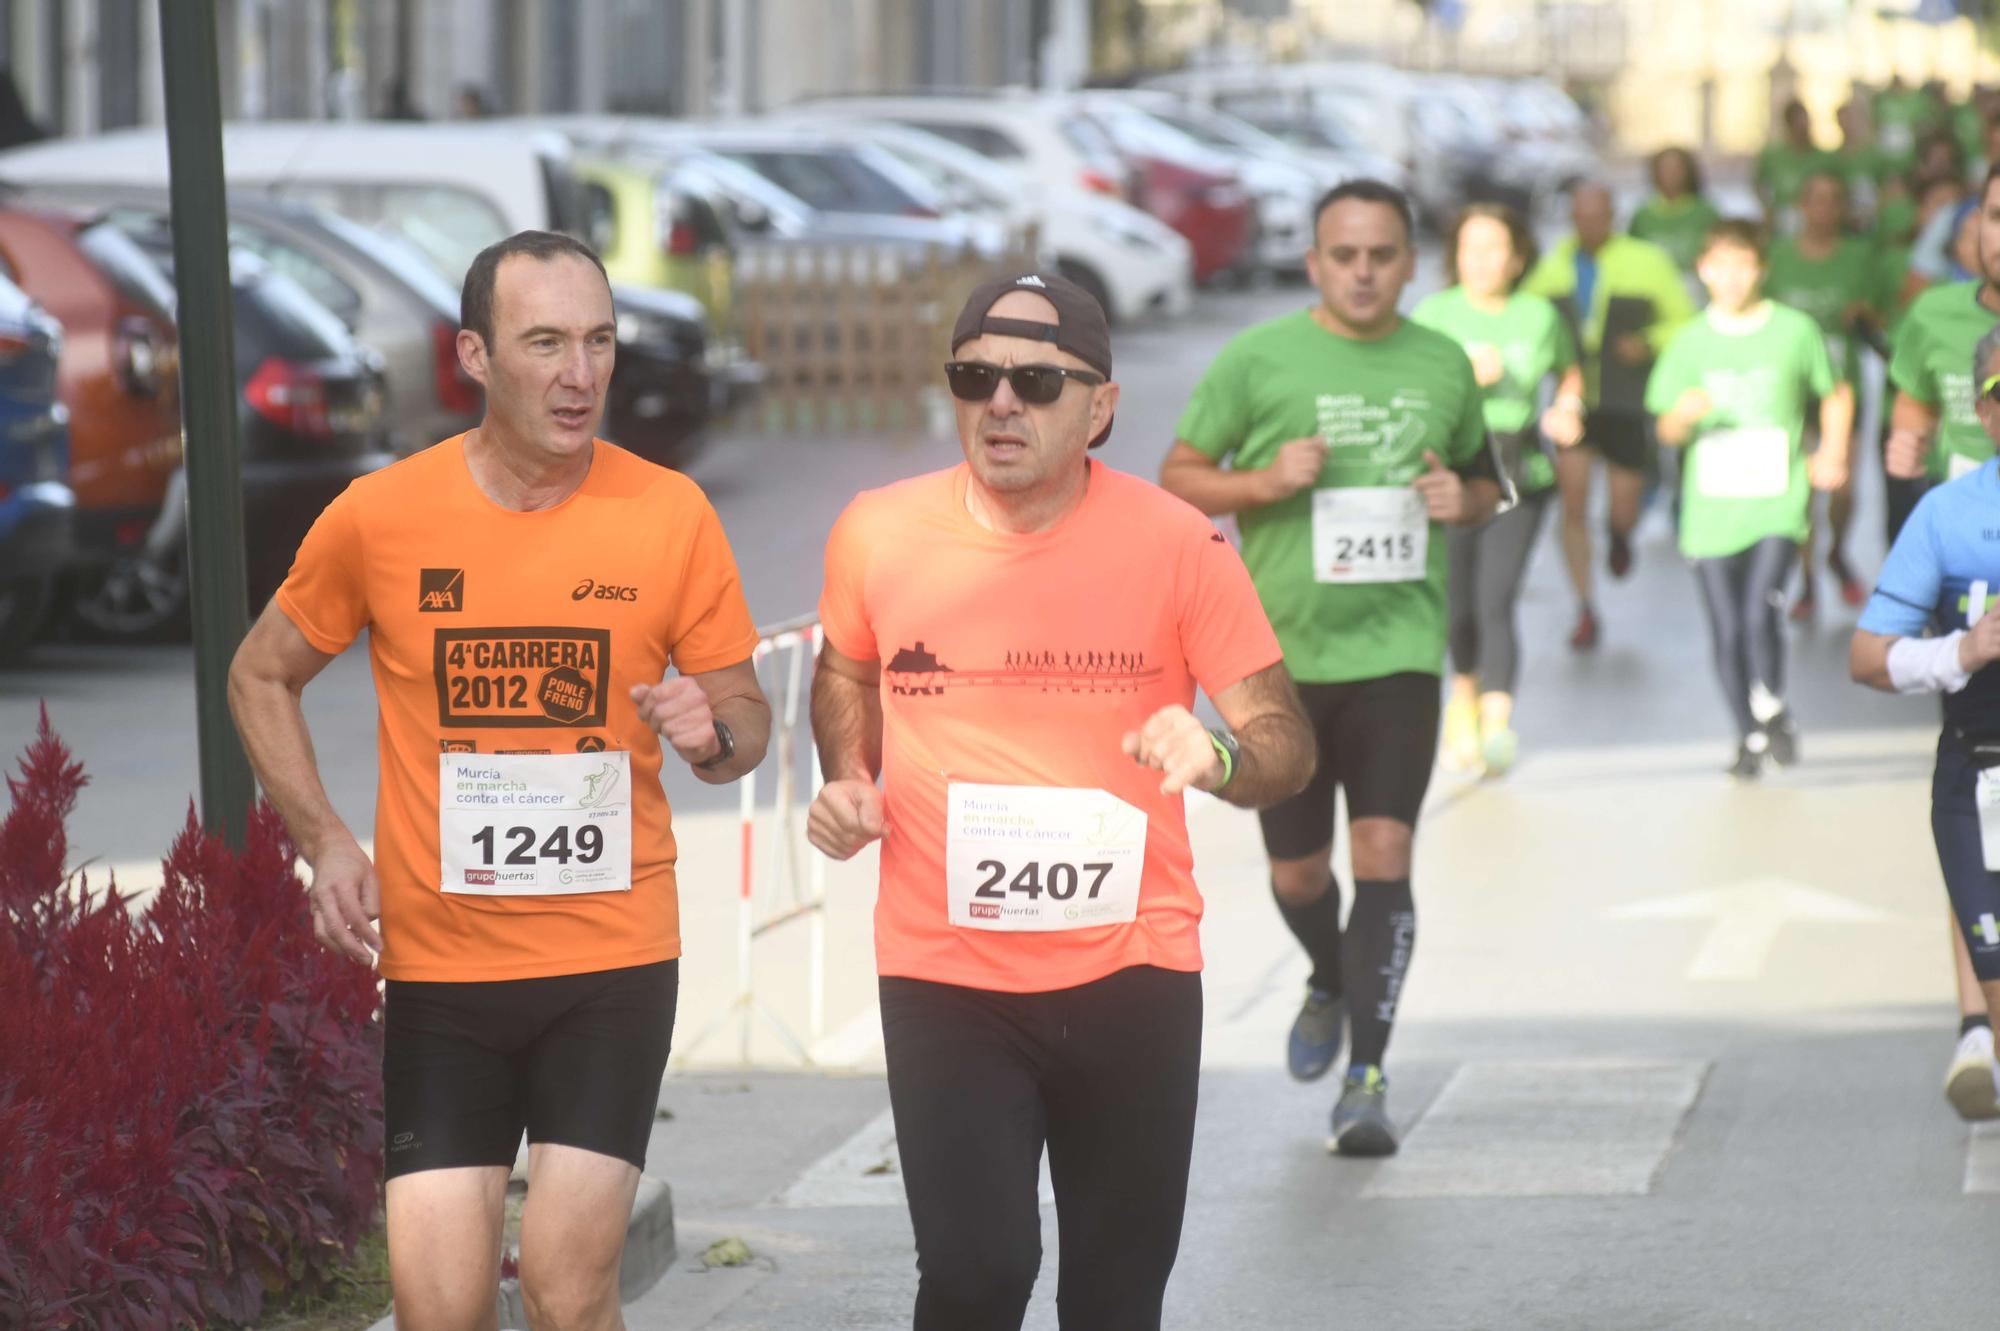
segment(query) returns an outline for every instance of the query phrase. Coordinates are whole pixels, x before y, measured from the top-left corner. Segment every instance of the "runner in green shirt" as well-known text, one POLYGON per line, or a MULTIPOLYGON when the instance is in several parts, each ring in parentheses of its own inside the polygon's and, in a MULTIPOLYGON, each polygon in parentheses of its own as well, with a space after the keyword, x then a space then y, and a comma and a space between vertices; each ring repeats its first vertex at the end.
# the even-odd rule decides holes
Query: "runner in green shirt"
POLYGON ((1709 227, 1721 216, 1704 194, 1702 176, 1696 157, 1683 147, 1668 147, 1655 152, 1648 165, 1653 192, 1632 215, 1626 231, 1632 236, 1661 246, 1684 273, 1692 273, 1709 227))
POLYGON ((1252 327, 1227 345, 1193 391, 1162 469, 1161 484, 1210 515, 1236 514, 1245 558, 1318 736, 1318 772, 1301 795, 1260 814, 1278 908, 1313 965, 1308 994, 1289 1037, 1288 1065, 1301 1081, 1323 1076, 1340 1054, 1343 1025, 1352 1025, 1350 1066, 1332 1120, 1334 1146, 1346 1155, 1381 1155, 1396 1150, 1381 1066, 1414 940, 1415 918, 1410 882, 1412 835, 1436 753, 1445 633, 1446 524, 1477 523, 1493 515, 1501 494, 1472 364, 1450 337, 1401 319, 1396 305, 1415 265, 1412 212, 1401 190, 1364 178, 1330 190, 1317 209, 1307 267, 1321 299, 1312 308, 1252 327), (1356 898, 1343 935, 1332 865, 1336 788, 1345 789, 1351 829, 1356 898))
POLYGON ((1938 126, 1943 119, 1943 109, 1926 89, 1908 87, 1899 76, 1875 96, 1874 117, 1879 142, 1896 160, 1900 168, 1906 170, 1915 164, 1917 143, 1923 133, 1938 126))
POLYGON ((1837 159, 1814 145, 1809 114, 1803 103, 1794 99, 1784 107, 1777 136, 1757 157, 1753 182, 1772 234, 1788 235, 1797 228, 1796 200, 1805 178, 1814 172, 1837 164, 1837 159))
POLYGON ((1888 375, 1896 393, 1884 461, 1890 479, 1891 539, 1925 487, 1964 474, 1993 454, 1993 447, 1975 413, 1968 358, 1979 339, 2000 317, 2000 169, 1985 178, 1977 218, 1982 279, 1930 287, 1914 301, 1897 331, 1888 375))
MULTIPOLYGON (((1847 205, 1845 178, 1833 171, 1820 171, 1808 178, 1800 197, 1801 230, 1796 237, 1773 244, 1762 289, 1770 299, 1809 315, 1821 330, 1837 377, 1858 391, 1862 349, 1878 334, 1882 318, 1875 304, 1880 288, 1880 261, 1873 243, 1846 233, 1847 205)), ((1848 566, 1845 553, 1854 499, 1851 482, 1830 493, 1827 506, 1830 536, 1826 565, 1838 582, 1844 603, 1859 608, 1867 591, 1848 566)), ((1792 613, 1795 619, 1809 619, 1817 608, 1811 538, 1802 547, 1803 587, 1792 613)))
POLYGON ((1563 449, 1581 441, 1583 425, 1583 376, 1567 326, 1551 301, 1515 290, 1534 254, 1534 241, 1523 218, 1502 204, 1473 204, 1461 214, 1445 250, 1447 273, 1456 284, 1419 302, 1411 319, 1449 335, 1466 350, 1484 395, 1484 421, 1519 492, 1518 506, 1480 527, 1455 527, 1448 532, 1448 635, 1454 674, 1443 721, 1443 758, 1448 768, 1500 777, 1511 767, 1519 743, 1511 727, 1519 654, 1515 604, 1555 486, 1554 466, 1541 444, 1542 432, 1563 449), (1553 405, 1536 420, 1540 389, 1553 376, 1560 376, 1553 405))
POLYGON ((1759 776, 1766 756, 1784 766, 1797 760, 1797 728, 1784 702, 1785 650, 1782 592, 1807 531, 1811 489, 1833 490, 1845 483, 1849 469, 1854 396, 1851 386, 1836 380, 1823 336, 1811 318, 1762 296, 1763 250, 1757 223, 1730 219, 1715 226, 1698 270, 1711 299, 1705 313, 1677 336, 1656 367, 1646 393, 1663 445, 1688 449, 1680 529, 1680 548, 1692 563, 1707 615, 1719 683, 1736 724, 1739 743, 1730 774, 1744 779, 1759 776), (1807 404, 1818 397, 1821 443, 1808 462, 1804 431, 1807 404))

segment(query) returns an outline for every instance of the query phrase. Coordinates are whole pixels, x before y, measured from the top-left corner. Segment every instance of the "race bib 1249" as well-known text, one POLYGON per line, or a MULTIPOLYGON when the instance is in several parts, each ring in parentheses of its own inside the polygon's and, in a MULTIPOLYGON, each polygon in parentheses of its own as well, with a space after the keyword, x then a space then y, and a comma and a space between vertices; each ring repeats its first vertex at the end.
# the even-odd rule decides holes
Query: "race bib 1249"
POLYGON ((554 895, 630 890, 632 859, 632 794, 628 751, 611 750, 563 755, 508 755, 449 752, 440 755, 439 831, 442 891, 479 895, 554 895))

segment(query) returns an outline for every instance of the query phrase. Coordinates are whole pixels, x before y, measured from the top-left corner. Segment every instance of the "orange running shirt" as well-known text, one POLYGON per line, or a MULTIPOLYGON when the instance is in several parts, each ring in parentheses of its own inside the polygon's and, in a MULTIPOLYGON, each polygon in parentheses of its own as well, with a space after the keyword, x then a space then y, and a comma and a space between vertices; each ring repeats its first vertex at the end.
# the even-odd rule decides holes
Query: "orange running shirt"
POLYGON ((629 688, 661 681, 669 664, 689 675, 748 661, 757 640, 720 519, 694 482, 600 440, 581 488, 560 505, 533 513, 505 510, 487 498, 470 475, 458 436, 356 481, 322 513, 304 542, 275 603, 317 650, 337 655, 366 628, 379 707, 375 862, 382 893, 380 973, 398 981, 484 981, 578 973, 651 963, 680 955, 674 841, 661 772, 663 744, 639 719, 629 688), (440 890, 439 810, 440 755, 447 751, 573 754, 628 749, 633 787, 632 890, 543 897, 448 894, 440 890))
POLYGON ((1124 755, 1120 740, 1165 705, 1192 705, 1197 682, 1211 696, 1282 660, 1279 646, 1237 552, 1200 512, 1157 487, 1092 461, 1086 499, 1060 526, 1043 533, 1010 536, 982 529, 964 507, 969 470, 962 466, 862 494, 845 510, 830 536, 820 612, 827 639, 843 656, 882 663, 884 833, 875 926, 879 973, 1007 992, 1045 991, 1083 984, 1136 964, 1199 971, 1201 898, 1194 882, 1183 800, 1160 794, 1161 776, 1124 755), (1137 914, 1131 922, 1045 932, 998 932, 950 924, 945 883, 948 787, 952 782, 1106 790, 1148 815, 1137 914))

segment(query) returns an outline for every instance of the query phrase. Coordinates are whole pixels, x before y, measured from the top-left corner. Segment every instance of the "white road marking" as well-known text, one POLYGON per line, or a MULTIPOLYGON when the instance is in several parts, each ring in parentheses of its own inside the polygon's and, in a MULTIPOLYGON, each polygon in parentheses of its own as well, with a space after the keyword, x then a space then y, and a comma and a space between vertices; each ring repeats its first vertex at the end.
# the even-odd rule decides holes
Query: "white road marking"
MULTIPOLYGON (((905 1206, 906 1198, 902 1182, 892 1111, 886 1108, 839 1147, 813 1164, 771 1202, 773 1206, 789 1208, 811 1208, 861 1206, 905 1206)), ((1053 1205, 1054 1197, 1044 1152, 1039 1183, 1039 1199, 1042 1206, 1053 1205)))
POLYGON ((1613 907, 1604 913, 1613 920, 1712 918, 1714 922, 1688 966, 1688 979, 1704 981, 1753 980, 1762 974, 1778 936, 1789 922, 1802 921, 1857 924, 1885 922, 1893 918, 1890 914, 1819 889, 1782 878, 1759 878, 1720 888, 1705 889, 1613 907))

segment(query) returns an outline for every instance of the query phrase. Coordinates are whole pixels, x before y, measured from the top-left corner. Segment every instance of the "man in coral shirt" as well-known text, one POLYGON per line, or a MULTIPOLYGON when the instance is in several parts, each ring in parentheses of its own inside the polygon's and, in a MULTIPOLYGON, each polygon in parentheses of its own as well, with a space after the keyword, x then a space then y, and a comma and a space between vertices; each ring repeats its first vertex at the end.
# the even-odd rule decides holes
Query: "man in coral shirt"
POLYGON ((521 1287, 535 1326, 618 1328, 618 1269, 670 1042, 678 980, 677 855, 660 771, 669 753, 711 785, 737 779, 764 754, 770 715, 750 663, 757 639, 718 517, 693 482, 594 438, 615 354, 615 314, 601 262, 570 237, 527 231, 484 250, 466 276, 458 356, 488 399, 481 425, 358 481, 323 512, 231 668, 231 706, 262 785, 312 868, 310 901, 319 938, 384 975, 384 1098, 390 1262, 398 1325, 408 1331, 493 1325, 507 1178, 525 1127, 531 1188, 522 1223, 521 1287), (298 695, 365 628, 379 705, 380 780, 372 862, 326 798, 298 695))
POLYGON ((1200 911, 1181 796, 1191 786, 1254 809, 1291 795, 1310 778, 1314 747, 1268 621, 1235 548, 1193 507, 1086 456, 1108 434, 1117 401, 1105 315, 1088 293, 1058 276, 1031 275, 988 283, 972 294, 954 329, 948 377, 965 463, 859 496, 840 517, 828 544, 821 614, 827 642, 813 690, 812 719, 828 781, 808 819, 812 844, 841 860, 882 839, 876 942, 889 1085, 920 1267, 916 1328, 1019 1328, 1039 1266, 1038 1162, 1046 1146, 1063 1241, 1058 1310, 1064 1327, 1156 1329, 1179 1238, 1192 1142, 1201 1036, 1200 911), (1190 711, 1198 683, 1229 727, 1211 733, 1190 711))

